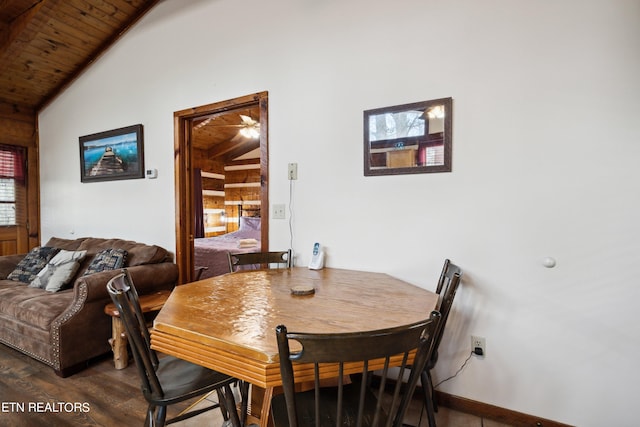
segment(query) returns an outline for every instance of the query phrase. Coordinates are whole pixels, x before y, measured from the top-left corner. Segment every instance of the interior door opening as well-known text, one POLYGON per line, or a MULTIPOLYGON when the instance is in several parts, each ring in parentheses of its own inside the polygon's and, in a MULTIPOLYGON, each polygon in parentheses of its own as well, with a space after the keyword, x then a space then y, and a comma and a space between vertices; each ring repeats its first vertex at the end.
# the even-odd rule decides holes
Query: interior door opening
POLYGON ((268 249, 268 100, 267 91, 255 94, 181 111, 174 113, 176 188, 176 261, 180 270, 180 283, 187 283, 198 278, 204 278, 228 272, 226 252, 244 246, 244 251, 258 251, 268 249))

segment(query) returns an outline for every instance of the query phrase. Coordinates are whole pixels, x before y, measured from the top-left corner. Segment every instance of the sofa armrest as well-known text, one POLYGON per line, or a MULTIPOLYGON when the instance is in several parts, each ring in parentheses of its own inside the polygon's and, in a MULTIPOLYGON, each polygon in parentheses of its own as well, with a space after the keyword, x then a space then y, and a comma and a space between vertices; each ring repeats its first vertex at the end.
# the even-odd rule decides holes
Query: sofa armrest
MULTIPOLYGON (((164 289, 173 289, 178 280, 178 269, 177 264, 166 262, 164 263, 150 264, 128 267, 127 268, 131 276, 137 291, 140 295, 164 289)), ((80 286, 82 283, 86 288, 87 293, 86 302, 90 302, 96 300, 110 300, 106 287, 109 280, 121 273, 122 270, 111 270, 92 274, 78 278, 74 284, 74 299, 79 298, 80 286)))
POLYGON ((6 279, 9 274, 15 269, 18 264, 25 256, 25 254, 20 254, 16 255, 10 255, 0 256, 0 280, 6 279))

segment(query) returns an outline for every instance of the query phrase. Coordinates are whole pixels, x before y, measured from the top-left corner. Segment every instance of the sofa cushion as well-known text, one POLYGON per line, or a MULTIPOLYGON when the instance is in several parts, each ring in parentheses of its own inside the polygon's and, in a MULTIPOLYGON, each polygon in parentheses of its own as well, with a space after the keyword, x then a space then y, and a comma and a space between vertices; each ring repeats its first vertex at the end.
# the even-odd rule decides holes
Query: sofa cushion
POLYGON ((50 292, 56 292, 60 290, 68 284, 80 266, 80 262, 84 259, 87 251, 74 251, 60 250, 37 275, 31 282, 29 286, 44 289, 50 292))
POLYGON ((88 238, 68 239, 60 238, 56 237, 52 237, 44 246, 55 247, 61 249, 72 251, 78 250, 78 247, 88 238))
POLYGON ((118 249, 110 248, 98 252, 83 275, 84 276, 108 270, 118 269, 124 267, 127 256, 127 251, 123 249, 118 249))
POLYGON ((133 241, 118 239, 86 238, 76 250, 87 250, 87 257, 97 254, 100 251, 106 249, 123 249, 127 251, 127 259, 126 266, 129 267, 140 265, 160 263, 172 259, 167 250, 155 245, 148 245, 133 241))
POLYGON ((50 331, 51 323, 68 308, 73 300, 73 290, 70 289, 59 292, 53 295, 42 290, 20 285, 13 287, 0 287, 0 316, 17 320, 16 324, 22 324, 34 326, 41 330, 50 331))
POLYGON ((30 283, 45 266, 49 260, 55 256, 59 250, 58 248, 45 246, 34 248, 20 261, 15 269, 6 277, 11 280, 27 283, 30 283))

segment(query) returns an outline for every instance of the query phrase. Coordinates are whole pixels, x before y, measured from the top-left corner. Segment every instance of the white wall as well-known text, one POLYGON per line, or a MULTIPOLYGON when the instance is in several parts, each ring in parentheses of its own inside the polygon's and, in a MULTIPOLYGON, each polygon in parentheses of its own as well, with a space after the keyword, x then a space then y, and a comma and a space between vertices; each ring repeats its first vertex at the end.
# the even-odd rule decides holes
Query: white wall
MULTIPOLYGON (((471 333, 487 337, 487 357, 472 359, 460 375, 440 387, 445 392, 566 423, 584 426, 629 426, 637 422, 634 407, 639 397, 640 328, 636 326, 639 299, 640 185, 640 3, 636 0, 543 0, 534 2, 521 0, 407 0, 396 2, 355 0, 191 1, 165 0, 40 115, 42 238, 84 236, 122 237, 175 248, 174 228, 173 111, 267 90, 269 94, 270 178, 271 203, 289 203, 286 163, 298 162, 298 180, 293 183, 293 239, 299 265, 306 265, 314 240, 327 246, 329 266, 382 271, 432 290, 445 256, 464 267, 465 275, 441 350, 436 381, 455 372, 469 353, 471 333), (450 96, 454 98, 453 173, 364 178, 362 160, 362 110, 450 96), (78 136, 137 123, 144 124, 146 166, 159 169, 159 179, 82 184, 79 178, 78 136), (540 264, 545 255, 557 258, 557 267, 548 270, 540 264)), ((289 246, 288 221, 271 220, 270 239, 273 249, 289 246)))

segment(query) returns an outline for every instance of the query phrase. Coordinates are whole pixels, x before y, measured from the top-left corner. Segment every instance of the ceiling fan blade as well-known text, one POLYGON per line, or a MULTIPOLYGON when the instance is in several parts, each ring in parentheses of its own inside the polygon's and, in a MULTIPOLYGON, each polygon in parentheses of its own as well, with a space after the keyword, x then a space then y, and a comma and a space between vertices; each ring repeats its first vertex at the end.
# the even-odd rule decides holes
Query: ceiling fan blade
POLYGON ((257 124, 259 123, 250 117, 245 115, 239 114, 240 117, 244 125, 253 126, 257 124))

